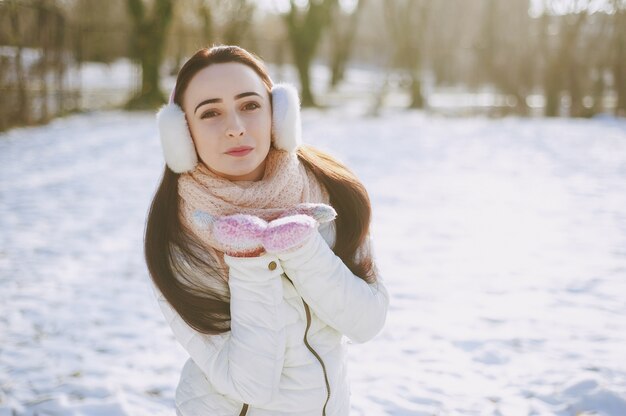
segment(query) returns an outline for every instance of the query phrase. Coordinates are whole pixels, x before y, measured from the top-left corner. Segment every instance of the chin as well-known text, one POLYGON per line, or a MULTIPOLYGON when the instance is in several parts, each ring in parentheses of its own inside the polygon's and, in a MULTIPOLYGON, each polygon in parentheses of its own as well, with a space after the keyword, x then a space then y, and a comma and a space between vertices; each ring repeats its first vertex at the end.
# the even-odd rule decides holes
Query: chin
POLYGON ((229 170, 223 173, 223 175, 228 177, 235 178, 239 178, 237 180, 258 180, 263 176, 263 172, 257 175, 253 175, 259 166, 259 164, 255 164, 253 168, 243 169, 229 170), (258 178, 244 178, 251 175, 258 176, 258 178))

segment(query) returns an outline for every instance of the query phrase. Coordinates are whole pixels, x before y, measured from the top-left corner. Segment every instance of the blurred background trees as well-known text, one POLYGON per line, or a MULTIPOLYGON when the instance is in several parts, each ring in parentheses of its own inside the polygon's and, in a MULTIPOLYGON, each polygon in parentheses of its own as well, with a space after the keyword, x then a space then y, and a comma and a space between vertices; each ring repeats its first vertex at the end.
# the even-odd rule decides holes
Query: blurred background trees
POLYGON ((180 65, 198 48, 220 43, 240 45, 262 57, 269 64, 276 80, 285 78, 300 85, 303 106, 333 106, 366 101, 375 107, 374 115, 382 107, 411 108, 447 114, 461 114, 588 117, 605 112, 626 117, 626 0, 375 0, 117 0, 0 0, 0 128, 46 122, 57 115, 98 108, 154 109, 164 102, 180 65), (129 84, 121 88, 95 88, 89 72, 97 64, 131 71, 129 84))
POLYGON ((317 51, 322 34, 329 25, 338 4, 337 0, 330 0, 308 1, 299 7, 294 0, 290 0, 288 10, 283 15, 287 30, 287 39, 290 45, 295 66, 298 72, 301 88, 301 97, 302 105, 307 107, 316 105, 311 88, 311 65, 317 51))
POLYGON ((169 26, 172 19, 173 9, 173 0, 154 0, 151 5, 143 0, 127 0, 127 6, 132 22, 132 32, 130 37, 131 51, 131 57, 141 65, 142 74, 141 87, 137 94, 130 99, 126 105, 127 109, 149 109, 157 107, 165 101, 159 85, 160 75, 159 71, 162 64, 163 55, 169 26))

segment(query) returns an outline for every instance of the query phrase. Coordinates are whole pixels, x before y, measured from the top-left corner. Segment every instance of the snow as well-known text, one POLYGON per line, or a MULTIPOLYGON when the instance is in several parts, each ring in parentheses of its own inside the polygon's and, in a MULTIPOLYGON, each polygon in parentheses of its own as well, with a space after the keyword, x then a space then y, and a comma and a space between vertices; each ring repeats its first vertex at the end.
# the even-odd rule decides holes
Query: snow
MULTIPOLYGON (((374 340, 364 344, 349 344, 349 375, 352 386, 352 415, 626 415, 626 159, 626 121, 607 117, 589 120, 452 118, 429 116, 419 112, 383 112, 380 118, 364 118, 353 112, 304 111, 304 140, 334 154, 360 176, 372 199, 374 251, 392 299, 386 327, 374 340)), ((11 130, 0 137, 0 415, 173 415, 173 395, 187 353, 174 340, 153 298, 141 248, 145 217, 163 167, 153 113, 95 112, 59 119, 46 126, 11 130)))

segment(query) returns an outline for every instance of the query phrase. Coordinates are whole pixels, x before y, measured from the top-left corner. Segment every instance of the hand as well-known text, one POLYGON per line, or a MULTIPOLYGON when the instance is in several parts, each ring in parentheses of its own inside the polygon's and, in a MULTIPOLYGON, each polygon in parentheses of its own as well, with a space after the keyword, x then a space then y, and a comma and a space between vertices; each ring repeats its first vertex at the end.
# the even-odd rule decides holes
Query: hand
POLYGON ((280 216, 269 223, 262 219, 252 215, 242 214, 235 214, 227 216, 214 217, 204 211, 196 210, 194 214, 194 222, 202 229, 211 229, 214 238, 219 244, 222 251, 232 256, 239 257, 251 257, 258 256, 266 252, 274 254, 294 251, 304 245, 317 229, 320 223, 324 223, 332 220, 337 216, 336 211, 329 205, 313 203, 301 203, 283 212, 280 216))
POLYGON ((203 211, 196 210, 193 217, 196 224, 201 229, 210 229, 214 238, 219 244, 218 249, 231 256, 236 257, 255 257, 263 254, 265 250, 261 242, 261 239, 268 225, 266 221, 255 216, 243 214, 236 214, 225 216, 215 217, 203 211))
POLYGON ((281 218, 298 214, 308 215, 314 219, 320 224, 334 220, 336 218, 337 214, 333 207, 320 203, 301 203, 284 211, 278 218, 281 218))
POLYGON ((337 215, 335 210, 330 205, 311 203, 303 203, 285 211, 280 217, 270 222, 262 235, 262 243, 265 250, 269 253, 285 253, 294 251, 303 246, 316 231, 320 223, 324 223, 333 220, 337 215))

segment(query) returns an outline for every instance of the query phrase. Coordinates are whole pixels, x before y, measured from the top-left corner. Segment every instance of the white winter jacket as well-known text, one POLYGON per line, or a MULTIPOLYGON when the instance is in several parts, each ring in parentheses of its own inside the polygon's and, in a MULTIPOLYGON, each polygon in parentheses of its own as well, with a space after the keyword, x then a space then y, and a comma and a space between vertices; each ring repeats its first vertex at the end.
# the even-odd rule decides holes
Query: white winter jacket
MULTIPOLYGON (((345 335, 357 344, 368 341, 378 334, 384 326, 389 302, 388 293, 379 275, 377 283, 371 285, 354 275, 331 249, 335 238, 334 222, 322 224, 306 245, 291 253, 278 255, 265 254, 259 257, 245 258, 225 256, 229 271, 231 331, 220 335, 208 335, 197 332, 186 324, 153 285, 159 305, 176 338, 190 355, 182 370, 175 397, 177 415, 190 416, 265 416, 272 415, 297 416, 347 416, 350 408, 350 389, 346 369, 347 364, 345 335)), ((358 253, 370 252, 372 242, 368 240, 358 253)))

